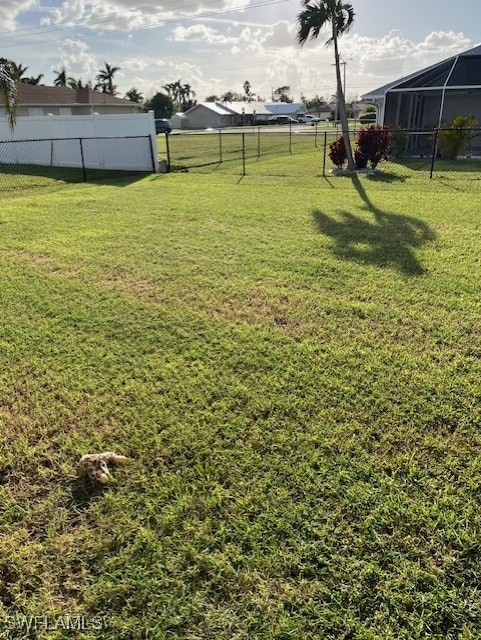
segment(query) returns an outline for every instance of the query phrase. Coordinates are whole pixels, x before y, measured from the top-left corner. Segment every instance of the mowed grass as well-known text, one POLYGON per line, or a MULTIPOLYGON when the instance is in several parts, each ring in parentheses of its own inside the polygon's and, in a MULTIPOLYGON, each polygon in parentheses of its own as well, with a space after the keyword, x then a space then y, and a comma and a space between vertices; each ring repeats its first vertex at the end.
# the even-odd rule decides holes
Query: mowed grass
POLYGON ((56 191, 36 191, 3 200, 0 221, 1 318, 0 424, 0 609, 6 638, 199 640, 480 639, 481 440, 480 235, 479 199, 473 189, 420 180, 386 183, 364 178, 290 179, 172 174, 101 185, 72 185, 56 191), (104 489, 84 479, 77 464, 81 454, 112 450, 130 457, 104 489), (49 623, 27 630, 24 616, 40 616, 49 623))
MULTIPOLYGON (((329 177, 335 168, 329 157, 329 147, 339 135, 332 127, 329 131, 316 130, 308 126, 304 130, 274 129, 267 127, 247 128, 240 131, 213 131, 205 133, 185 132, 178 134, 157 136, 157 147, 159 159, 164 160, 170 159, 171 171, 189 171, 235 175, 309 178, 329 177)), ((480 180, 481 161, 472 158, 449 161, 438 159, 432 165, 432 157, 429 153, 423 156, 398 159, 392 157, 378 165, 383 175, 376 178, 387 182, 417 180, 428 180, 432 169, 435 180, 454 182, 453 189, 458 182, 469 182, 477 186, 480 180)))

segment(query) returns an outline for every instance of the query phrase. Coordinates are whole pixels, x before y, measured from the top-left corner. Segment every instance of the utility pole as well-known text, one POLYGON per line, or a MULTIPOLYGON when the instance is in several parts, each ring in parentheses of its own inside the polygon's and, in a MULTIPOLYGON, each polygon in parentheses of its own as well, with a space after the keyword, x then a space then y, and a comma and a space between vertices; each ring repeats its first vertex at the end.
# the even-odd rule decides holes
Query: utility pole
MULTIPOLYGON (((344 98, 346 101, 346 66, 348 62, 352 60, 350 57, 347 61, 343 60, 341 60, 339 64, 343 66, 343 90, 344 98)), ((337 98, 336 105, 335 120, 337 124, 339 114, 339 97, 337 94, 337 90, 336 93, 337 98)), ((335 67, 335 64, 330 65, 335 67)))
POLYGON ((346 99, 346 64, 354 58, 350 58, 346 61, 347 60, 342 60, 339 65, 343 65, 343 90, 345 101, 346 99))

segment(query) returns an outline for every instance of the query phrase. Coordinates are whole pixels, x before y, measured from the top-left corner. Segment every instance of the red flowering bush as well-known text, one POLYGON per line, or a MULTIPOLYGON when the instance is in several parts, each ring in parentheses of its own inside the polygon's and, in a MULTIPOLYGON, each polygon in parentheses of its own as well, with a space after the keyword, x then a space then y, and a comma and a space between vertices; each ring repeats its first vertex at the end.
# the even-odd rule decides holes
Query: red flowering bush
POLYGON ((371 125, 370 127, 361 129, 358 133, 356 139, 357 148, 355 153, 356 159, 356 167, 361 168, 366 167, 368 163, 374 170, 382 159, 387 159, 387 153, 392 139, 392 135, 387 126, 371 125))
MULTIPOLYGON (((354 158, 357 169, 363 169, 369 165, 374 170, 382 159, 387 159, 387 155, 392 139, 392 134, 387 126, 372 125, 367 128, 360 129, 356 137, 356 147, 354 151, 354 158)), ((332 162, 338 169, 342 169, 347 159, 347 156, 343 137, 342 135, 330 145, 328 155, 332 162)))
POLYGON ((344 140, 342 135, 334 141, 330 146, 328 155, 332 162, 338 169, 342 169, 347 157, 344 140))

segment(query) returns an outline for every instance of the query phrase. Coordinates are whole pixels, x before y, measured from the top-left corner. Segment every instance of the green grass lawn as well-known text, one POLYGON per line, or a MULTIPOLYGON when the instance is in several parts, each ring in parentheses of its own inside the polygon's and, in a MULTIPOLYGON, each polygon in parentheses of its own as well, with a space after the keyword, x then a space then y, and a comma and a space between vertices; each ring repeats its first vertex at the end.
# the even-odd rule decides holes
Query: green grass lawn
MULTIPOLYGON (((335 167, 329 157, 329 146, 339 136, 335 129, 317 131, 308 126, 302 131, 293 131, 280 127, 273 129, 262 127, 207 133, 184 132, 178 135, 158 135, 157 140, 158 155, 161 160, 169 159, 173 172, 185 170, 208 173, 220 173, 234 175, 313 178, 331 175, 335 167)), ((432 166, 432 156, 430 152, 426 155, 397 159, 393 156, 387 161, 382 161, 378 168, 383 172, 385 181, 403 181, 422 178, 427 181, 426 188, 430 189, 432 185, 429 181, 431 170, 438 181, 467 181, 475 185, 479 184, 481 173, 481 160, 472 158, 448 161, 437 158, 432 166)))
POLYGON ((471 640, 480 638, 481 466, 480 214, 476 192, 438 181, 377 181, 366 178, 284 179, 188 173, 4 195, 0 217, 1 328, 0 335, 0 598, 1 638, 143 640, 471 640), (83 478, 77 462, 82 454, 107 450, 129 456, 129 463, 113 470, 113 481, 102 489, 83 478))

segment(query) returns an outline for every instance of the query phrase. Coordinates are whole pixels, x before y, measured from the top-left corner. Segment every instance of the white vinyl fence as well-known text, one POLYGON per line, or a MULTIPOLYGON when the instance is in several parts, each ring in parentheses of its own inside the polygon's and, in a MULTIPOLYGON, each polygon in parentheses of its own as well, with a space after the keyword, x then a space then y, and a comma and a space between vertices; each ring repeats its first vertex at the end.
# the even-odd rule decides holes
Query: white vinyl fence
POLYGON ((55 167, 157 172, 158 168, 154 114, 150 112, 141 114, 71 116, 43 116, 19 117, 13 132, 5 118, 0 118, 0 163, 9 164, 28 164, 55 167))

